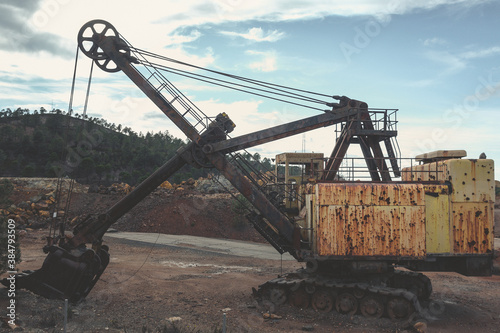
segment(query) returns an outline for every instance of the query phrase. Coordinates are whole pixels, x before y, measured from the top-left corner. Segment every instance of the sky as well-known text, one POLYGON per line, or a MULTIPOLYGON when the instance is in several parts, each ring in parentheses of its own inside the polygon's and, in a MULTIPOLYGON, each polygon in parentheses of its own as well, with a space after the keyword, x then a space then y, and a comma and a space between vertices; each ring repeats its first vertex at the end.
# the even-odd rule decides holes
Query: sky
MULTIPOLYGON (((500 105, 500 19, 500 2, 491 0, 354 1, 256 0, 153 0, 140 3, 127 1, 25 0, 0 0, 0 108, 68 109, 79 29, 93 19, 103 19, 111 23, 133 46, 199 66, 331 96, 342 95, 368 103, 370 108, 397 109, 399 151, 402 157, 412 157, 429 151, 459 149, 466 150, 469 158, 478 158, 482 152, 496 161, 500 161, 500 150, 498 125, 500 105)), ((235 136, 315 115, 323 112, 241 93, 170 74, 167 78, 208 116, 226 112, 236 125, 235 136)), ((184 135, 153 105, 123 73, 110 73, 94 68, 87 113, 143 133, 165 131, 184 139, 184 135)), ((282 152, 321 152, 328 156, 334 145, 336 136, 333 126, 249 149, 268 158, 282 152)), ((91 60, 81 53, 78 57, 73 111, 82 114, 91 60)), ((348 156, 360 156, 359 150, 351 149, 348 156)), ((500 180, 500 166, 494 175, 500 180)))

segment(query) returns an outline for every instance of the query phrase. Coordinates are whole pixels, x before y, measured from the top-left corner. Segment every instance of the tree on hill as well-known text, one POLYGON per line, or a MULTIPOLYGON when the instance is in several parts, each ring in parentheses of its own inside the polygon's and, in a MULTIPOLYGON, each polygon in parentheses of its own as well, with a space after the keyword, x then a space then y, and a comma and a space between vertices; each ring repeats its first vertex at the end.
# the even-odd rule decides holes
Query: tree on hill
MULTIPOLYGON (((49 112, 43 108, 33 111, 19 108, 14 111, 7 109, 0 110, 0 176, 15 176, 51 177, 68 176, 74 178, 83 183, 107 184, 120 181, 125 181, 134 186, 153 172, 175 154, 178 149, 186 143, 182 140, 174 137, 166 131, 157 133, 149 132, 145 134, 135 132, 129 127, 110 123, 103 119, 92 117, 74 117, 59 109, 54 109, 49 112)), ((206 176, 208 170, 195 168, 187 164, 182 170, 180 174, 175 176, 175 182, 206 176)))

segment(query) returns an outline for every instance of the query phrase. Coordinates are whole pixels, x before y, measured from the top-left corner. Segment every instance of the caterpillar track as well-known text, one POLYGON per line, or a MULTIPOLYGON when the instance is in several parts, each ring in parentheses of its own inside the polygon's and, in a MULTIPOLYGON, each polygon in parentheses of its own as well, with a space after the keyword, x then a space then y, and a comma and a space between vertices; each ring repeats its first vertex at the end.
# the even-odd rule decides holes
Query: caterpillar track
POLYGON ((388 273, 354 277, 348 279, 307 273, 305 269, 299 271, 275 278, 259 286, 258 290, 254 290, 254 297, 260 302, 269 304, 273 307, 278 307, 287 304, 304 309, 310 307, 316 311, 327 312, 334 310, 342 314, 353 315, 359 313, 368 318, 378 318, 385 316, 397 320, 407 319, 414 314, 422 313, 423 309, 421 303, 428 299, 432 291, 430 279, 421 273, 395 270, 388 273))

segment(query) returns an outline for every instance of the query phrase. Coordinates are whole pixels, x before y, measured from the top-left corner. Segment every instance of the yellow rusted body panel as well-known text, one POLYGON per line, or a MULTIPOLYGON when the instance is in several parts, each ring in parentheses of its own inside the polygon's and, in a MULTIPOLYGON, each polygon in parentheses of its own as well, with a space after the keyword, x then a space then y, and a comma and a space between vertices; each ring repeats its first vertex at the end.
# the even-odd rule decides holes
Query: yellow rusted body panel
POLYGON ((451 232, 449 220, 450 220, 450 209, 449 196, 448 192, 449 188, 447 185, 428 185, 424 187, 427 194, 425 199, 426 207, 426 249, 427 253, 440 254, 444 254, 451 253, 451 248, 452 248, 450 232, 451 232))
POLYGON ((315 248, 315 252, 321 256, 383 256, 424 257, 426 252, 425 243, 425 193, 422 184, 408 184, 338 183, 317 183, 315 190, 315 248))
POLYGON ((414 166, 403 170, 403 181, 438 181, 442 183, 447 183, 451 186, 439 185, 433 189, 426 185, 426 237, 426 248, 428 254, 450 254, 454 255, 471 254, 490 254, 494 247, 493 229, 494 221, 494 193, 495 189, 494 176, 494 164, 492 160, 484 159, 475 160, 461 159, 451 159, 414 166), (445 186, 452 190, 448 195, 444 189, 445 186))
POLYGON ((452 203, 451 210, 455 212, 452 216, 453 239, 454 239, 453 253, 462 254, 472 254, 487 253, 493 250, 493 237, 491 221, 493 217, 493 210, 485 203, 469 203, 462 202, 458 203, 452 203))
POLYGON ((378 256, 423 258, 429 255, 448 255, 489 254, 493 249, 494 197, 494 166, 492 160, 451 159, 418 165, 403 170, 403 180, 414 182, 385 184, 379 183, 318 183, 308 189, 308 226, 313 228, 309 235, 314 253, 320 256, 378 256))

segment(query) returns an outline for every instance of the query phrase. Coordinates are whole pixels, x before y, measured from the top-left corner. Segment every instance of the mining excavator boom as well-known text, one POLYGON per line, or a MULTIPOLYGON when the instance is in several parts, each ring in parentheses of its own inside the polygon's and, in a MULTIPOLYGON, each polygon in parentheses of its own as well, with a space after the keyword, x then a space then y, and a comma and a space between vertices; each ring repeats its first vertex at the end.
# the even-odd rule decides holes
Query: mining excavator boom
POLYGON ((102 214, 90 215, 75 227, 70 238, 63 234, 51 239, 45 248, 48 255, 40 270, 18 274, 17 285, 50 298, 66 298, 76 303, 88 294, 109 263, 108 247, 101 240, 109 227, 186 164, 217 169, 252 205, 247 217, 268 242, 281 253, 288 252, 299 261, 306 263, 305 269, 268 281, 254 291, 257 298, 279 305, 286 303, 302 307, 310 306, 320 311, 328 311, 335 307, 341 313, 361 313, 369 317, 379 317, 385 314, 392 318, 404 318, 416 311, 422 313, 422 303, 429 298, 432 288, 429 279, 420 273, 395 269, 400 266, 416 271, 429 270, 452 271, 472 275, 490 275, 493 252, 491 180, 493 176, 493 162, 489 160, 467 160, 454 156, 431 155, 421 159, 423 164, 401 170, 391 141, 398 134, 389 121, 388 110, 371 110, 366 103, 343 96, 333 96, 338 102, 325 104, 329 108, 318 115, 233 138, 228 137, 235 125, 226 113, 209 118, 188 101, 163 75, 156 64, 150 62, 147 52, 133 47, 105 20, 93 20, 84 25, 78 33, 79 49, 105 72, 124 72, 144 93, 190 140, 167 162, 126 196, 102 214), (341 130, 330 157, 325 161, 297 155, 277 157, 276 165, 282 160, 305 164, 308 179, 284 179, 284 187, 280 187, 279 177, 262 177, 269 181, 265 184, 239 162, 237 151, 319 128, 341 124, 341 130), (372 180, 363 182, 344 182, 339 171, 350 144, 359 144, 372 180), (382 114, 381 121, 374 121, 374 114, 382 114), (391 177, 402 177, 402 182, 394 182, 391 177))

